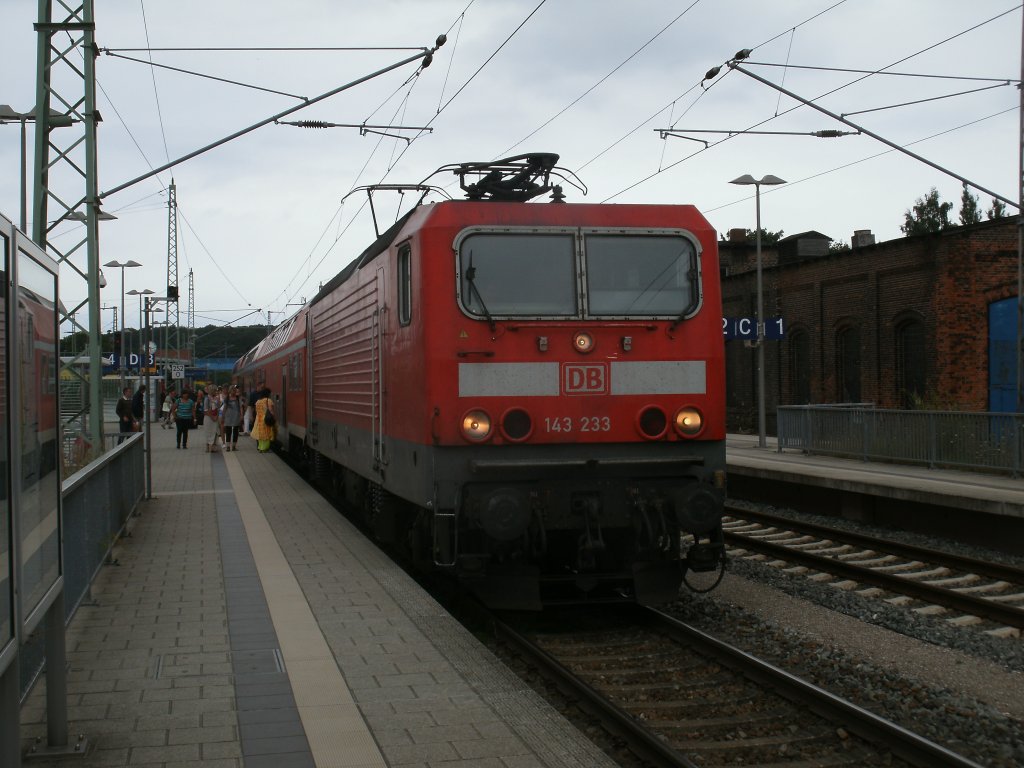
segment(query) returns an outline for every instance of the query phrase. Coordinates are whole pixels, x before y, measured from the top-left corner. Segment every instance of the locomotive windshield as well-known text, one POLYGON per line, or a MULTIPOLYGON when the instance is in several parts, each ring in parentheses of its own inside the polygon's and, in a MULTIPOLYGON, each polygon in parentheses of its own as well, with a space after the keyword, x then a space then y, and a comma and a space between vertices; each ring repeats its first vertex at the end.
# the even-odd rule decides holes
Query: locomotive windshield
POLYGON ((696 289, 696 249, 690 240, 679 236, 654 236, 608 235, 587 233, 585 239, 586 281, 589 314, 600 316, 649 316, 680 315, 693 309, 698 297, 696 289))
POLYGON ((573 316, 577 314, 574 241, 572 234, 481 234, 472 234, 463 240, 460 247, 461 300, 464 307, 470 314, 488 318, 495 316, 573 316))
POLYGON ((470 315, 486 319, 513 317, 679 317, 689 315, 699 307, 700 295, 697 273, 697 248, 692 240, 680 234, 595 231, 550 232, 472 231, 459 239, 459 293, 463 309, 470 315))

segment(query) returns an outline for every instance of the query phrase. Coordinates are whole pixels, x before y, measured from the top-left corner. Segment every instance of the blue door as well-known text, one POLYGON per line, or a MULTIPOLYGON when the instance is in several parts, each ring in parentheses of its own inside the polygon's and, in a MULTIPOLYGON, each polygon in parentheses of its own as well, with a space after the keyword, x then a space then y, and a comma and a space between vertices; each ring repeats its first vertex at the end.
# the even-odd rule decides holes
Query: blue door
POLYGON ((1017 402, 1017 363, 1015 350, 1017 329, 1017 298, 1010 298, 989 304, 989 411, 1015 413, 1017 402))

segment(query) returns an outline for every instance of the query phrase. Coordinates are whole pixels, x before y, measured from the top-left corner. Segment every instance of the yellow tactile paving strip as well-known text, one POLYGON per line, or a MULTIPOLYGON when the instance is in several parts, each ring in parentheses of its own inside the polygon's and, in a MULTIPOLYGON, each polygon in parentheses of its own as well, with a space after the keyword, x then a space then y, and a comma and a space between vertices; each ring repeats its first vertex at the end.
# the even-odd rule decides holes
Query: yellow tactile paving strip
POLYGON ((386 768, 387 764, 355 704, 327 643, 246 477, 235 456, 224 456, 225 462, 277 636, 297 707, 317 768, 386 768))

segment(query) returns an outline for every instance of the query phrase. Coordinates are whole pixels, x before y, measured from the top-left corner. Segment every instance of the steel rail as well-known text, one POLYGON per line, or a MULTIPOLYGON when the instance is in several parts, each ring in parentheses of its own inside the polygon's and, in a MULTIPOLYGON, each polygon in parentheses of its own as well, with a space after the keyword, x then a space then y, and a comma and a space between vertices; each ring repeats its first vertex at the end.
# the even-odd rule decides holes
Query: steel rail
POLYGON ((658 624, 673 636, 697 647, 699 651, 715 658, 728 667, 738 671, 760 684, 772 687, 780 694, 843 726, 876 746, 881 745, 906 761, 925 768, 982 768, 979 764, 909 731, 894 723, 772 665, 653 608, 644 608, 658 624))
POLYGON ((638 756, 657 765, 672 768, 699 768, 699 766, 668 745, 634 718, 597 692, 551 656, 503 622, 496 618, 492 618, 494 632, 501 639, 507 642, 540 666, 548 676, 555 679, 560 688, 578 697, 585 709, 600 718, 608 728, 626 741, 638 756))
POLYGON ((865 567, 853 565, 831 557, 806 552, 741 534, 725 532, 726 542, 748 550, 753 550, 766 555, 900 594, 990 620, 997 623, 1013 627, 1024 628, 1024 610, 946 588, 915 581, 906 577, 882 572, 865 567))
POLYGON ((798 531, 822 535, 843 543, 852 543, 890 553, 927 561, 995 579, 1024 584, 1024 569, 1010 565, 979 560, 943 551, 897 542, 892 540, 830 527, 726 504, 726 511, 737 517, 784 527, 798 531))

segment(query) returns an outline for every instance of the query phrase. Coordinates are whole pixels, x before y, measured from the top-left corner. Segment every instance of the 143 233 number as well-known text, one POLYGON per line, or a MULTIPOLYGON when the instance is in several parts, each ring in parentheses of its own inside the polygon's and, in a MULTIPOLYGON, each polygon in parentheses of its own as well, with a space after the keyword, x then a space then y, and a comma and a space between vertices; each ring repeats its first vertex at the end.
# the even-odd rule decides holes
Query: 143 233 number
POLYGON ((561 417, 545 417, 544 422, 545 431, 550 433, 593 432, 610 432, 612 427, 610 416, 588 416, 580 417, 575 420, 567 416, 561 417))

